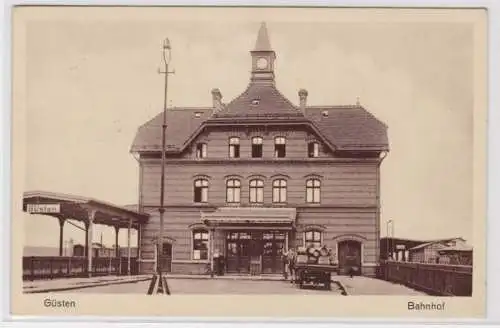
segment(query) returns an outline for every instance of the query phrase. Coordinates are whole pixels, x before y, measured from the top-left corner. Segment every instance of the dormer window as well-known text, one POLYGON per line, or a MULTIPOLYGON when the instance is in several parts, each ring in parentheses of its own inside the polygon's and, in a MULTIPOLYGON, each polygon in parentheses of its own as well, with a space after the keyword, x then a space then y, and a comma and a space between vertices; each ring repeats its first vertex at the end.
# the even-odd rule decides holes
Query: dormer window
POLYGON ((258 105, 259 105, 260 101, 259 99, 256 99, 252 100, 251 104, 255 106, 258 105))
POLYGON ((276 137, 275 140, 275 157, 280 158, 284 158, 286 155, 286 139, 283 137, 276 137))
POLYGON ((195 112, 195 116, 196 118, 200 118, 202 114, 201 112, 195 112))
POLYGON ((239 158, 240 156, 240 139, 237 137, 233 137, 229 139, 229 157, 232 158, 239 158))
POLYGON ((308 144, 308 157, 310 158, 319 157, 319 143, 315 142, 311 142, 309 143, 308 144))
POLYGON ((329 115, 329 114, 328 110, 323 110, 322 113, 323 118, 324 117, 328 117, 329 115))
POLYGON ((261 158, 263 154, 263 141, 262 137, 253 137, 252 140, 252 158, 261 158))
POLYGON ((207 144, 205 143, 198 143, 196 146, 196 157, 199 158, 206 158, 207 156, 207 144))

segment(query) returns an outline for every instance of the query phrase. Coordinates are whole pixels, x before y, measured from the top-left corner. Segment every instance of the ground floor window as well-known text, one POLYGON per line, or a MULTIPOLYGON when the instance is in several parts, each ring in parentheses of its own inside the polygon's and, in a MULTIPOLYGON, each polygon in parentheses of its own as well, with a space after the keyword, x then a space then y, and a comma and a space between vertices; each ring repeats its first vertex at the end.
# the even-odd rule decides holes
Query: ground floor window
POLYGON ((321 232, 317 230, 309 230, 304 233, 304 239, 306 248, 307 247, 312 247, 317 248, 321 247, 321 243, 322 239, 321 236, 321 232))
POLYGON ((193 260, 207 260, 208 258, 209 240, 208 231, 204 230, 194 230, 193 233, 193 260))

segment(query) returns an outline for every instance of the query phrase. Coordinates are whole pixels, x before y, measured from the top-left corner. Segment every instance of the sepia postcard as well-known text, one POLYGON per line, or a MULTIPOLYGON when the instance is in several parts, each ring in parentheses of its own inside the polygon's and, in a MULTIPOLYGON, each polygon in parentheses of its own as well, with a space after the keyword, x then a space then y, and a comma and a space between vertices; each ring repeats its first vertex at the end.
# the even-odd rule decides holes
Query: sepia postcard
POLYGON ((480 318, 485 316, 486 138, 487 90, 487 15, 484 9, 311 8, 243 7, 124 7, 20 6, 13 8, 12 209, 12 315, 73 316, 77 315, 181 317, 326 318, 480 318))

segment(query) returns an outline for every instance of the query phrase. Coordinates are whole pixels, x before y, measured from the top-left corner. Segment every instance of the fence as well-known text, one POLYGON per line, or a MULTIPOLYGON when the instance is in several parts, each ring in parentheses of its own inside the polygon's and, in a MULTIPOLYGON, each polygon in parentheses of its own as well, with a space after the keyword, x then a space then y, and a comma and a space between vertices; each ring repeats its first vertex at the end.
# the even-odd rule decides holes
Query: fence
MULTIPOLYGON (((52 279, 56 278, 83 277, 88 276, 88 259, 85 257, 23 257, 23 280, 52 279)), ((128 258, 124 257, 120 258, 92 258, 92 276, 107 275, 124 275, 128 274, 128 258)), ((130 258, 131 274, 135 275, 138 274, 138 267, 137 258, 130 258)))
POLYGON ((377 274, 380 279, 402 284, 407 286, 427 293, 432 295, 447 296, 472 296, 472 266, 439 264, 434 264, 407 262, 385 261, 380 264, 378 273, 377 274))

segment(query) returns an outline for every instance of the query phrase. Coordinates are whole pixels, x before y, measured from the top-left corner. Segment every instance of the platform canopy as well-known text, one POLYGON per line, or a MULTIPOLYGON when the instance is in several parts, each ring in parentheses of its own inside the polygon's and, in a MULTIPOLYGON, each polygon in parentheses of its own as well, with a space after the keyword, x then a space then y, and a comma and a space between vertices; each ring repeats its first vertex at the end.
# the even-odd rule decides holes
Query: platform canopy
POLYGON ((296 208, 254 208, 250 207, 246 208, 238 207, 221 207, 213 212, 203 213, 201 219, 204 224, 209 227, 220 227, 226 229, 239 229, 243 228, 248 229, 265 229, 274 228, 291 230, 295 227, 296 213, 296 208))
POLYGON ((23 211, 27 212, 31 214, 47 215, 59 218, 71 219, 85 222, 89 220, 89 213, 95 212, 93 223, 123 228, 128 228, 130 223, 134 229, 147 222, 149 218, 149 214, 144 213, 96 199, 81 196, 45 191, 29 191, 24 193, 23 198, 23 211))

